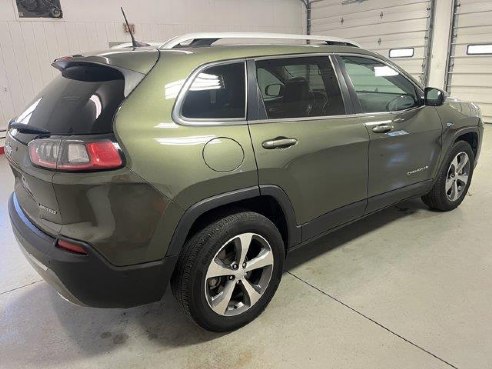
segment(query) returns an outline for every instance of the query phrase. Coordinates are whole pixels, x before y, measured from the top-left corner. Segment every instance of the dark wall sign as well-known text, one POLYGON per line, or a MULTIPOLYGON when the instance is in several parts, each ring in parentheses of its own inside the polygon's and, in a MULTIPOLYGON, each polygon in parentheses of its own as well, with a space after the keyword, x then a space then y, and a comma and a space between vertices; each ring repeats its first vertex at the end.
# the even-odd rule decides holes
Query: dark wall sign
POLYGON ((63 14, 60 3, 60 0, 16 0, 18 12, 20 18, 62 18, 63 14))

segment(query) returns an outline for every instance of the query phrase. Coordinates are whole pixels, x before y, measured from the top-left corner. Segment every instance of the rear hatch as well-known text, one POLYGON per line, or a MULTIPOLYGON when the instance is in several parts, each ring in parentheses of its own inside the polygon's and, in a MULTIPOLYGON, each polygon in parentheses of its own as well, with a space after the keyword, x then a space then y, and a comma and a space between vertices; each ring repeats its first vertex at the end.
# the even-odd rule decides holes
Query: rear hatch
POLYGON ((59 76, 36 96, 23 113, 10 122, 6 142, 6 154, 11 166, 15 179, 15 194, 19 204, 31 221, 47 233, 54 235, 59 233, 63 224, 63 218, 53 184, 53 176, 68 172, 90 172, 115 169, 124 165, 124 159, 121 153, 121 161, 105 167, 92 161, 90 142, 96 142, 97 159, 108 160, 107 146, 98 144, 104 143, 118 149, 118 144, 113 132, 113 120, 120 105, 157 62, 160 53, 153 49, 139 49, 137 50, 119 50, 85 56, 80 55, 58 59, 52 65, 61 71, 59 76))

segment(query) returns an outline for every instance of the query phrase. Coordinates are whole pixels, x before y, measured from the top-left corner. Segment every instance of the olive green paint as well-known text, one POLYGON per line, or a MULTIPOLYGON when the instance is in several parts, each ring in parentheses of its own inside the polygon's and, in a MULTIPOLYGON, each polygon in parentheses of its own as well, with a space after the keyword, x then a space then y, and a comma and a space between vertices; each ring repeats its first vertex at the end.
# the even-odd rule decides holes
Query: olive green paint
POLYGON ((407 112, 393 113, 361 114, 301 120, 287 120, 184 125, 174 122, 173 111, 177 97, 189 76, 201 65, 228 60, 244 60, 270 56, 302 54, 358 54, 384 58, 376 54, 355 47, 294 45, 290 46, 222 46, 158 51, 153 49, 113 50, 84 57, 84 61, 102 63, 132 70, 147 75, 121 105, 114 120, 114 132, 125 156, 126 167, 115 171, 81 174, 73 173, 57 173, 33 167, 26 159, 26 147, 15 153, 19 166, 13 166, 16 183, 16 192, 22 207, 39 228, 53 235, 58 234, 90 243, 113 264, 121 266, 160 260, 165 256, 177 226, 185 211, 202 200, 231 191, 263 185, 277 185, 287 194, 295 212, 296 225, 303 225, 352 204, 357 214, 352 214, 346 219, 354 219, 364 215, 366 199, 410 185, 433 179, 449 147, 464 129, 475 129, 480 122, 478 107, 450 99, 440 107, 423 106, 407 112), (280 136, 295 138, 298 142, 289 148, 269 150, 264 148, 262 143, 280 136), (42 213, 21 184, 23 177, 44 199, 43 207, 56 211, 42 213), (395 126, 394 130, 406 132, 398 137, 373 132, 371 127, 383 121, 391 121, 395 126))

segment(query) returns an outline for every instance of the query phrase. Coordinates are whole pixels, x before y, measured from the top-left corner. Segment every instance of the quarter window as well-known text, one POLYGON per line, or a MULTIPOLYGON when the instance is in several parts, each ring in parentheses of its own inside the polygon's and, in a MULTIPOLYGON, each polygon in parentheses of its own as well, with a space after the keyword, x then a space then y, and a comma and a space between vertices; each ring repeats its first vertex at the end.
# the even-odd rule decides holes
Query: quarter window
POLYGON ((414 84, 395 69, 376 60, 362 57, 343 56, 341 57, 359 100, 363 111, 367 113, 379 112, 400 111, 421 105, 421 100, 414 84))
POLYGON ((246 97, 245 74, 245 63, 241 62, 222 65, 212 66, 201 71, 195 78, 189 88, 185 96, 181 110, 181 115, 186 118, 193 119, 217 120, 224 119, 246 119, 246 97))
POLYGON ((328 57, 318 57, 288 58, 283 59, 261 60, 256 63, 258 84, 263 100, 268 118, 272 119, 287 118, 315 117, 346 114, 337 79, 328 57))

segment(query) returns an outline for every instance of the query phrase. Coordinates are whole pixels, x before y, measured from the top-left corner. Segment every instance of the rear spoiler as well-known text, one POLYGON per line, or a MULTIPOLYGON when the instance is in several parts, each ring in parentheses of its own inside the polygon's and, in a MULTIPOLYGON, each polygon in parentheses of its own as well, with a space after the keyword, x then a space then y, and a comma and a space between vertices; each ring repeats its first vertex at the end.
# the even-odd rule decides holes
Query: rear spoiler
POLYGON ((126 98, 131 92, 138 85, 154 66, 159 58, 160 53, 155 50, 142 50, 142 52, 138 52, 123 50, 111 51, 89 56, 77 55, 67 56, 55 59, 52 66, 62 72, 70 67, 79 66, 98 66, 104 68, 109 68, 116 70, 122 74, 125 80, 125 85, 124 94, 126 98))
POLYGON ((54 61, 51 65, 62 72, 71 67, 80 66, 97 66, 103 68, 110 68, 119 71, 123 75, 125 82, 124 92, 124 96, 127 97, 136 87, 142 80, 145 76, 145 74, 121 68, 116 66, 110 65, 103 63, 92 62, 83 60, 70 60, 66 57, 64 57, 54 61))

